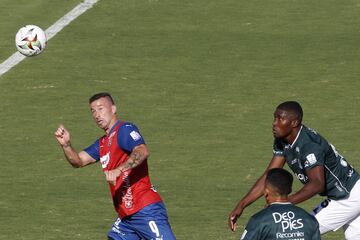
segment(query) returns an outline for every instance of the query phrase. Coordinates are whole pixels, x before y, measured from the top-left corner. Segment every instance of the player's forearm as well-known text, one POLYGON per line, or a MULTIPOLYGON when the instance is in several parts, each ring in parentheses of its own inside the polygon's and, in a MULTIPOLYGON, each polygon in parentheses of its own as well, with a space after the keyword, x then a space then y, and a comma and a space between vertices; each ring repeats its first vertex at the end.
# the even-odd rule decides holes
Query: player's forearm
POLYGON ((63 150, 65 156, 67 160, 72 166, 76 168, 81 167, 82 167, 82 162, 76 150, 72 147, 70 143, 67 144, 62 146, 61 146, 63 150))
POLYGON ((149 155, 146 145, 143 144, 136 147, 133 150, 126 161, 115 169, 107 171, 105 171, 106 178, 108 182, 109 182, 115 186, 117 182, 116 182, 120 175, 128 170, 135 168, 141 164, 149 155))
POLYGON ((139 149, 134 149, 132 153, 131 153, 129 157, 124 164, 120 165, 119 170, 122 172, 124 172, 130 169, 132 169, 140 165, 149 155, 147 150, 143 148, 137 148, 139 149))
POLYGON ((319 183, 313 182, 312 184, 311 182, 306 184, 300 190, 294 194, 289 196, 289 201, 294 204, 297 204, 307 200, 311 198, 317 194, 321 193, 323 190, 323 186, 319 183))
POLYGON ((249 191, 239 202, 237 206, 238 207, 243 209, 254 202, 262 196, 263 194, 265 179, 265 174, 261 176, 249 191))
POLYGON ((140 165, 148 156, 149 155, 146 147, 144 148, 141 147, 134 149, 127 160, 122 164, 115 169, 107 171, 105 171, 106 178, 108 182, 115 186, 116 186, 117 182, 117 180, 122 173, 134 168, 140 165))

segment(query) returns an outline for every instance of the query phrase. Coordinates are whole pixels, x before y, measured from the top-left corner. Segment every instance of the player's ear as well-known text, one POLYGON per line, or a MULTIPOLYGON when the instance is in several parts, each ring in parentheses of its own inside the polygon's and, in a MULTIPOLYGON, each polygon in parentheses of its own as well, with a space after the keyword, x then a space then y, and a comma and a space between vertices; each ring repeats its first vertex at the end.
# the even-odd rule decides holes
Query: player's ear
POLYGON ((291 122, 292 127, 295 128, 299 126, 300 122, 298 119, 293 119, 291 122))
POLYGON ((264 196, 267 203, 269 203, 269 197, 270 191, 266 186, 264 189, 264 196))
POLYGON ((265 196, 269 195, 269 191, 270 192, 268 188, 268 187, 265 186, 264 191, 264 196, 265 196))
POLYGON ((113 115, 114 114, 116 114, 117 110, 116 105, 112 105, 111 107, 113 115))

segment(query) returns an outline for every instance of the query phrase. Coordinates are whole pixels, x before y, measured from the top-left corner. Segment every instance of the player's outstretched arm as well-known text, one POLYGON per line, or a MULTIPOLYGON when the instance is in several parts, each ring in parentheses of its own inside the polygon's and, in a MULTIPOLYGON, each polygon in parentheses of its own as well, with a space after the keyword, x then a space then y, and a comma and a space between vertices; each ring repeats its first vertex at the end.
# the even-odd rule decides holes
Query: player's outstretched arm
POLYGON ((320 165, 321 166, 316 166, 306 171, 306 173, 308 177, 308 182, 297 192, 289 197, 289 201, 293 203, 293 204, 297 204, 309 199, 315 195, 320 193, 324 191, 325 189, 324 167, 320 165))
POLYGON ((233 210, 229 215, 228 220, 228 225, 232 232, 236 230, 236 224, 237 220, 241 215, 244 209, 255 201, 263 195, 265 181, 266 175, 268 170, 274 168, 281 168, 284 166, 285 162, 285 158, 281 156, 274 156, 270 162, 270 163, 267 168, 263 174, 256 182, 245 196, 241 199, 233 210))
POLYGON ((109 182, 114 185, 116 185, 116 180, 121 174, 121 173, 138 166, 146 159, 148 158, 149 154, 148 147, 144 144, 140 144, 133 149, 129 157, 125 162, 115 169, 109 171, 105 171, 106 179, 109 182))
POLYGON ((55 137, 63 151, 66 158, 71 165, 76 168, 85 166, 92 163, 96 162, 96 160, 94 159, 88 154, 84 151, 81 151, 79 154, 71 145, 70 138, 70 134, 68 130, 61 124, 60 124, 58 128, 54 133, 55 137))

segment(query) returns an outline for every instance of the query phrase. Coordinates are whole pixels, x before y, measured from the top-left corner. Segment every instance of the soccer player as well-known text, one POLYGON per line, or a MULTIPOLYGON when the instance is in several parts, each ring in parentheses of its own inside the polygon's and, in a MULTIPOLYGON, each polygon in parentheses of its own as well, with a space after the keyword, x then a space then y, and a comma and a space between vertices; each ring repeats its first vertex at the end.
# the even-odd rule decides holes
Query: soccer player
POLYGON ((273 168, 268 171, 265 181, 264 196, 269 207, 267 207, 251 217, 240 240, 263 240, 286 239, 319 240, 320 240, 320 235, 318 222, 313 215, 311 215, 301 208, 298 207, 289 202, 288 197, 292 190, 293 177, 289 172, 281 168, 273 168))
POLYGON ((294 101, 288 101, 280 104, 276 109, 274 114, 273 129, 274 140, 273 149, 273 157, 264 173, 256 182, 246 195, 240 200, 234 209, 230 214, 228 220, 230 229, 235 232, 236 226, 236 221, 246 207, 255 201, 262 195, 267 171, 273 168, 282 168, 286 162, 296 176, 304 185, 301 189, 294 194, 289 196, 289 201, 295 204, 305 201, 317 194, 328 197, 324 201, 315 208, 313 212, 319 224, 321 234, 331 231, 335 231, 343 227, 346 240, 360 240, 360 187, 359 174, 331 144, 314 130, 309 128, 302 124, 303 112, 299 103, 294 101))
POLYGON ((72 147, 69 131, 61 124, 55 132, 55 136, 63 151, 68 162, 74 167, 83 167, 96 162, 100 162, 109 185, 112 196, 115 209, 118 215, 117 219, 108 233, 108 239, 113 240, 138 240, 142 239, 163 240, 175 240, 175 237, 171 229, 165 207, 160 196, 151 184, 148 172, 148 166, 147 161, 149 154, 148 149, 143 138, 138 129, 134 124, 120 120, 116 116, 117 109, 112 97, 109 93, 98 93, 91 97, 89 101, 92 116, 98 127, 105 131, 105 135, 101 137, 88 147, 82 151, 78 152, 72 147))

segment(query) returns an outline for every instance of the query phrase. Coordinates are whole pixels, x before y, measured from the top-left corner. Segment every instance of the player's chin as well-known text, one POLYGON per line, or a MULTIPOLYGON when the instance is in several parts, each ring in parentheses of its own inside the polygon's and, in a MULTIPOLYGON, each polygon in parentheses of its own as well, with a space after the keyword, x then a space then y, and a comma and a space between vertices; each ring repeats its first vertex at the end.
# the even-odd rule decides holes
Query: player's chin
POLYGON ((279 135, 278 134, 274 129, 273 132, 272 131, 274 138, 278 138, 279 135))
POLYGON ((97 123, 96 121, 97 126, 102 129, 105 129, 106 128, 106 124, 102 121, 98 121, 97 123))
POLYGON ((276 131, 273 131, 273 134, 274 138, 283 138, 283 135, 280 133, 276 131))

